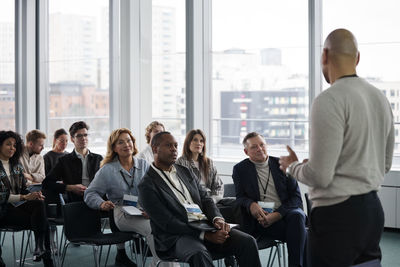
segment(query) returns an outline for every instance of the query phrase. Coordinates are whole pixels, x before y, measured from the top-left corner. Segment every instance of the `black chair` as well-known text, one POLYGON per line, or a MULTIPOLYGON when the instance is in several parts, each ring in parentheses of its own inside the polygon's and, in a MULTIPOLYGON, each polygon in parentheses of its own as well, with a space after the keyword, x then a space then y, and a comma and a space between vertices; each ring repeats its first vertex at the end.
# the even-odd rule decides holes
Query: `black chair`
POLYGON ((283 254, 284 264, 283 266, 285 266, 286 265, 285 260, 285 247, 284 249, 285 244, 284 242, 267 238, 265 237, 260 237, 256 239, 258 248, 259 250, 270 249, 268 260, 266 267, 272 267, 275 261, 276 256, 278 256, 278 263, 279 267, 281 267, 282 266, 281 261, 282 254, 283 254), (283 253, 281 251, 282 248, 283 252, 283 253))
POLYGON ((234 224, 241 224, 241 211, 240 207, 236 204, 236 200, 235 185, 233 184, 224 184, 224 198, 220 200, 217 204, 218 209, 219 209, 223 217, 225 218, 226 222, 234 224))
POLYGON ((67 249, 70 243, 81 245, 89 245, 93 247, 94 258, 96 267, 100 267, 100 255, 98 252, 99 248, 105 245, 112 245, 120 243, 123 243, 132 239, 132 235, 120 232, 112 233, 103 233, 101 230, 101 219, 99 210, 94 210, 90 208, 83 202, 71 202, 73 203, 68 203, 63 206, 64 224, 64 230, 65 236, 68 242, 64 245, 62 259, 62 267, 66 254, 67 249))
MULTIPOLYGON (((22 236, 19 261, 19 266, 24 266, 26 257, 26 255, 29 245, 32 232, 30 229, 22 228, 24 227, 12 226, 2 226, 4 227, 0 227, 0 240, 1 238, 1 234, 5 235, 8 232, 12 234, 13 257, 14 262, 14 266, 17 266, 17 262, 18 262, 16 254, 15 237, 15 233, 20 232, 22 232, 22 236), (26 246, 24 245, 25 241, 26 241, 26 246), (25 233, 26 235, 26 240, 25 239, 25 233)), ((3 237, 3 243, 4 241, 4 235, 3 237)))
MULTIPOLYGON (((110 230, 114 233, 123 233, 131 237, 130 243, 131 251, 132 252, 133 251, 135 255, 136 263, 138 260, 138 255, 141 255, 141 266, 145 267, 145 262, 147 257, 151 257, 152 255, 146 243, 144 236, 141 235, 135 232, 121 232, 118 228, 115 223, 114 216, 114 210, 110 210, 108 215, 109 221, 110 230), (139 252, 138 250, 137 248, 139 248, 139 252)), ((111 247, 111 244, 108 249, 106 260, 106 264, 108 259, 111 247)))
POLYGON ((236 197, 235 185, 232 183, 228 184, 224 184, 224 198, 227 197, 236 197))

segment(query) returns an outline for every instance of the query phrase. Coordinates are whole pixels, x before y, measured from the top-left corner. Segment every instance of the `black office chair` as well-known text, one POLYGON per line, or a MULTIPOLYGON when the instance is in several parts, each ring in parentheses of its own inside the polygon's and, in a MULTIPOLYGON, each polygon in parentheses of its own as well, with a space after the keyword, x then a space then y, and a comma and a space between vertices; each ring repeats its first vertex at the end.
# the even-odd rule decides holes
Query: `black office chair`
POLYGON ((240 224, 241 222, 241 211, 240 207, 236 204, 236 198, 235 185, 231 183, 232 184, 224 184, 224 198, 220 200, 217 204, 217 206, 220 211, 226 222, 234 224, 240 224))
POLYGON ((103 233, 101 230, 101 219, 99 210, 94 210, 90 208, 83 202, 71 202, 73 203, 68 203, 63 206, 64 224, 64 232, 68 242, 64 245, 62 257, 62 267, 65 259, 67 249, 70 244, 88 245, 92 246, 95 260, 95 266, 100 267, 100 255, 98 252, 99 248, 105 245, 112 245, 120 243, 123 243, 132 239, 132 235, 130 234, 120 232, 112 233, 103 233))
POLYGON ((21 245, 20 249, 19 266, 24 266, 26 257, 26 255, 29 245, 32 232, 30 229, 22 228, 24 227, 12 226, 2 226, 4 227, 0 227, 0 240, 1 238, 1 234, 3 234, 3 243, 4 241, 4 236, 7 232, 12 234, 12 238, 13 254, 14 266, 17 266, 17 262, 18 262, 16 254, 15 237, 15 233, 20 232, 22 232, 22 236, 21 245), (26 236, 26 241, 25 238, 25 234, 26 236), (26 245, 23 244, 26 242, 26 245))
MULTIPOLYGON (((145 238, 141 235, 135 232, 122 232, 126 234, 131 236, 130 246, 131 248, 131 253, 133 250, 135 257, 137 263, 138 261, 139 255, 141 255, 140 260, 141 258, 141 266, 145 266, 146 259, 147 257, 151 257, 152 255, 146 243, 145 238)), ((109 221, 110 230, 114 233, 116 233, 121 232, 116 225, 115 223, 114 216, 114 210, 110 210, 108 215, 109 221)), ((111 244, 108 249, 105 265, 107 263, 111 247, 111 244)))
POLYGON ((285 244, 284 242, 267 238, 265 237, 260 237, 256 239, 258 248, 259 250, 270 249, 268 260, 266 267, 272 267, 275 261, 276 256, 278 256, 278 263, 279 267, 281 267, 282 266, 281 261, 282 256, 283 256, 284 262, 283 266, 287 265, 286 264, 285 259, 285 247, 284 249, 285 244), (283 252, 282 254, 281 250, 282 248, 283 252))

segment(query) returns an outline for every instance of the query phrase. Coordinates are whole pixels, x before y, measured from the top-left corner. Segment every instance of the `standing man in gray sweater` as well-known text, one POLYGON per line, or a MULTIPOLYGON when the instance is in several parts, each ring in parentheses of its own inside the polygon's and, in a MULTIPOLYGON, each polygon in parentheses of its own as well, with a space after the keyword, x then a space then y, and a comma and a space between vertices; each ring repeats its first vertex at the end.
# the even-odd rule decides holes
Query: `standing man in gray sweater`
POLYGON ((337 29, 330 33, 325 42, 321 60, 324 77, 331 87, 321 93, 313 102, 311 113, 310 160, 299 163, 295 152, 288 146, 289 156, 280 157, 280 168, 301 182, 309 186, 309 194, 313 204, 309 237, 310 262, 312 267, 342 267, 382 258, 379 244, 384 224, 383 210, 377 192, 385 174, 391 168, 394 144, 394 133, 393 116, 389 102, 381 92, 356 74, 356 69, 360 56, 355 38, 349 30, 337 29))

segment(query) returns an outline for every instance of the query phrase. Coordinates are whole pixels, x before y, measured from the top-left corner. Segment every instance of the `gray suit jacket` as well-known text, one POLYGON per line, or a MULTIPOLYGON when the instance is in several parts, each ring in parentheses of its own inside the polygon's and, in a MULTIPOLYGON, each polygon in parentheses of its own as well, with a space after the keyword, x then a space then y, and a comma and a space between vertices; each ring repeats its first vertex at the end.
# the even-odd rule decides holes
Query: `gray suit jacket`
MULTIPOLYGON (((173 247, 180 236, 185 235, 190 235, 196 237, 200 236, 201 231, 193 228, 189 224, 186 210, 180 203, 176 196, 163 179, 151 166, 139 185, 139 200, 142 206, 149 216, 153 235, 154 235, 156 251, 166 251, 173 247)), ((177 171, 177 175, 185 185, 189 191, 193 200, 201 209, 210 221, 217 216, 222 217, 218 209, 214 203, 211 197, 207 196, 207 192, 199 183, 195 176, 188 168, 178 165, 174 165, 177 171)))

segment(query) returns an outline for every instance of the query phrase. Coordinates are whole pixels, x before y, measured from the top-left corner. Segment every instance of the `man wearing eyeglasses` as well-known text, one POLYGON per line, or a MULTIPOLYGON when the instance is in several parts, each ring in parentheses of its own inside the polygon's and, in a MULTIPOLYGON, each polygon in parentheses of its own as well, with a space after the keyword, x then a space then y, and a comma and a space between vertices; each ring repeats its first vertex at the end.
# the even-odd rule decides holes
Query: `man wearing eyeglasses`
POLYGON ((56 193, 67 193, 67 202, 79 201, 83 201, 83 194, 89 184, 93 179, 97 171, 100 167, 100 163, 103 158, 101 155, 90 152, 88 148, 89 127, 84 121, 80 121, 73 123, 69 130, 72 142, 74 145, 74 150, 70 153, 60 158, 57 164, 47 176, 43 182, 43 188, 56 193), (63 181, 61 183, 57 181, 63 181))

